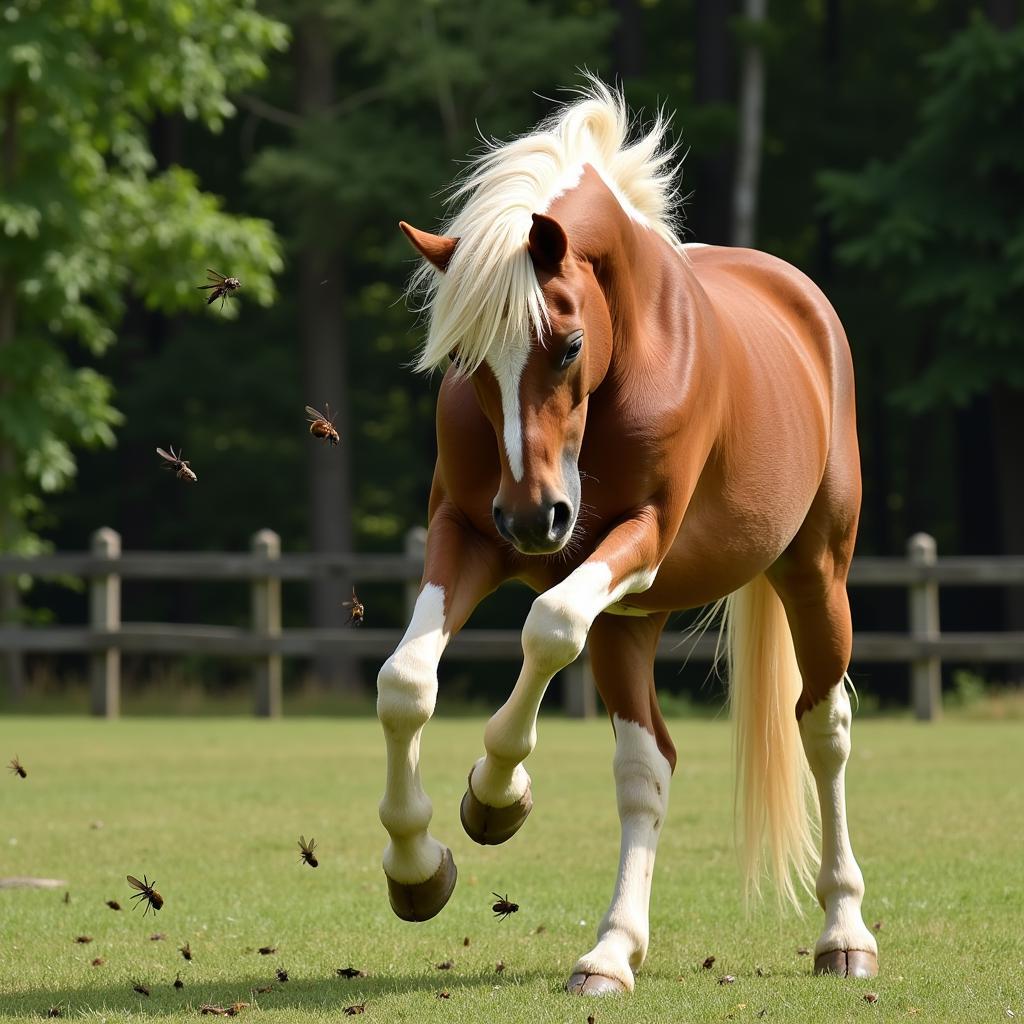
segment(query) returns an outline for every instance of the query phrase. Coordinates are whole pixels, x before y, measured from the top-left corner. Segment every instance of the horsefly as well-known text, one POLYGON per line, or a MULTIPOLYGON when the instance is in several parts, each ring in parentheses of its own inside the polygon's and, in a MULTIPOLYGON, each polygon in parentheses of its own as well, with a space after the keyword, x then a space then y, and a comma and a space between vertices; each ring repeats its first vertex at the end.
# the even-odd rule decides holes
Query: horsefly
POLYGON ((305 410, 309 418, 309 431, 314 437, 328 441, 331 446, 337 446, 340 442, 340 436, 334 425, 329 403, 325 403, 325 412, 322 413, 312 406, 305 406, 305 410))
POLYGON ((173 984, 173 987, 180 990, 185 986, 182 980, 179 971, 173 984))
POLYGON ((17 754, 9 763, 8 767, 11 772, 17 776, 23 779, 27 778, 27 772, 20 762, 17 754))
POLYGON ((301 834, 298 844, 301 852, 300 863, 306 863, 312 868, 318 867, 318 860, 315 855, 314 852, 316 846, 315 839, 311 838, 307 843, 301 834))
POLYGON ((276 976, 279 982, 284 983, 289 982, 289 975, 287 970, 283 968, 279 968, 276 972, 276 976))
POLYGON ((366 1004, 364 1001, 363 1003, 350 1005, 344 1008, 343 1013, 350 1016, 359 1015, 364 1013, 366 1008, 366 1004))
POLYGON ((343 602, 343 607, 350 609, 348 624, 358 627, 363 624, 365 613, 365 607, 358 597, 353 586, 351 600, 343 602))
POLYGON ((133 991, 141 995, 148 997, 150 996, 150 988, 141 982, 133 985, 133 991))
POLYGON ((197 286, 197 290, 211 290, 211 294, 207 299, 207 305, 211 304, 220 297, 222 309, 226 299, 231 297, 234 292, 241 289, 241 283, 237 278, 225 276, 214 270, 207 268, 207 278, 211 283, 201 286, 197 286))
POLYGON ((504 919, 519 911, 519 905, 509 901, 507 894, 503 897, 493 892, 492 893, 497 902, 493 903, 492 910, 499 920, 504 919))
POLYGON ((192 961, 192 952, 189 945, 191 944, 187 943, 178 949, 184 959, 187 961, 192 961))
POLYGON ((115 900, 108 900, 104 902, 111 910, 118 911, 122 910, 120 903, 115 900))
POLYGON ((164 904, 164 900, 160 893, 155 889, 155 883, 148 883, 148 877, 144 875, 144 881, 139 881, 135 876, 128 874, 127 879, 130 886, 138 891, 129 898, 133 900, 142 900, 146 902, 145 916, 151 907, 155 912, 160 910, 164 904))
POLYGON ((190 463, 182 458, 182 451, 175 453, 173 446, 170 446, 170 452, 166 451, 160 447, 156 447, 156 452, 175 469, 177 478, 188 482, 197 483, 197 476, 190 467, 190 463))
POLYGON ((367 977, 366 973, 359 969, 349 966, 350 967, 336 969, 336 974, 339 976, 349 980, 356 978, 363 978, 367 977))
POLYGON ((265 946, 258 949, 258 953, 263 956, 271 955, 277 952, 277 946, 265 946))

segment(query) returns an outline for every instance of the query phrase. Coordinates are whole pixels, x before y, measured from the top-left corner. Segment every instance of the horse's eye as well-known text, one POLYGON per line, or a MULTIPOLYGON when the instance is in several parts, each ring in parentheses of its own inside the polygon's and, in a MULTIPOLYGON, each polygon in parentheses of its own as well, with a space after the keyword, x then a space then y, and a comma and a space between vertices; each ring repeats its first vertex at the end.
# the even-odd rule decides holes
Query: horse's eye
POLYGON ((561 361, 561 367, 566 368, 578 357, 581 351, 583 343, 583 331, 579 330, 572 333, 567 340, 567 346, 561 361))

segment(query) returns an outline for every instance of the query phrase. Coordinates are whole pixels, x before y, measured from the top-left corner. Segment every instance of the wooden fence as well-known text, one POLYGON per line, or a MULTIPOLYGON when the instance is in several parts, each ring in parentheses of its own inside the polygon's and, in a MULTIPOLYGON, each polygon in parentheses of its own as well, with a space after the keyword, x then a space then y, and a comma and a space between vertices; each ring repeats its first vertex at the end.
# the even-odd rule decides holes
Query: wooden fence
MULTIPOLYGON (((120 710, 120 661, 122 652, 248 656, 253 660, 256 714, 275 717, 281 713, 282 657, 308 657, 341 646, 351 655, 382 661, 393 651, 403 632, 398 629, 282 629, 281 581, 342 576, 360 583, 387 582, 405 583, 407 606, 412 607, 422 566, 425 531, 420 527, 407 534, 405 554, 349 555, 282 554, 279 535, 268 529, 254 535, 249 553, 191 552, 122 552, 119 533, 106 527, 93 534, 90 552, 49 554, 32 557, 0 556, 0 576, 81 577, 89 580, 89 624, 85 626, 36 627, 0 626, 0 652, 89 652, 92 713, 114 719, 120 710), (252 628, 122 622, 121 579, 248 581, 251 588, 252 628)), ((920 719, 935 719, 941 712, 941 667, 943 659, 974 663, 1024 661, 1024 633, 940 633, 939 585, 1024 586, 1024 557, 974 558, 937 558, 935 539, 919 533, 909 539, 906 559, 860 557, 853 564, 850 582, 855 587, 895 586, 907 589, 909 633, 856 633, 854 641, 855 662, 902 662, 910 665, 914 713, 920 719)), ((466 629, 455 637, 444 657, 465 660, 516 659, 521 653, 519 630, 466 629)), ((566 712, 582 718, 594 714, 596 700, 584 657, 565 671, 566 712)), ((713 635, 685 643, 678 634, 666 633, 659 644, 658 659, 666 661, 710 661, 716 645, 713 635)))

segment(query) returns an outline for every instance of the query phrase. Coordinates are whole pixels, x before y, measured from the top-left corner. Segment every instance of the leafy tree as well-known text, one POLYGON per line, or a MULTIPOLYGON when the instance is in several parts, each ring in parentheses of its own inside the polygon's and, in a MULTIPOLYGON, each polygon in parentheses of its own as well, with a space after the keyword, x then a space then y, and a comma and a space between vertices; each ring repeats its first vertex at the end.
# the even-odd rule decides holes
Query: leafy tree
POLYGON ((24 0, 4 6, 0 31, 0 175, 4 184, 0 202, 0 550, 29 551, 40 543, 31 530, 45 495, 65 488, 75 473, 74 447, 112 446, 119 418, 108 381, 83 362, 112 346, 129 297, 154 310, 176 310, 195 304, 205 266, 229 267, 256 301, 267 305, 274 294, 270 275, 282 266, 277 244, 268 222, 225 214, 217 197, 200 192, 193 174, 177 166, 157 174, 148 139, 148 123, 157 113, 178 110, 216 132, 233 111, 226 90, 264 75, 263 52, 286 45, 286 28, 255 12, 252 0, 193 0, 187 4, 157 0, 109 0, 88 4, 67 0, 24 0))
POLYGON ((821 174, 825 208, 844 239, 837 252, 844 262, 867 269, 895 286, 894 295, 906 308, 923 312, 932 326, 934 341, 930 363, 923 374, 899 388, 897 397, 917 410, 943 402, 960 403, 997 385, 1024 390, 1024 195, 1018 185, 1024 176, 1024 26, 1003 33, 979 16, 944 48, 924 59, 931 73, 931 92, 922 104, 919 129, 895 160, 870 162, 861 172, 821 174))

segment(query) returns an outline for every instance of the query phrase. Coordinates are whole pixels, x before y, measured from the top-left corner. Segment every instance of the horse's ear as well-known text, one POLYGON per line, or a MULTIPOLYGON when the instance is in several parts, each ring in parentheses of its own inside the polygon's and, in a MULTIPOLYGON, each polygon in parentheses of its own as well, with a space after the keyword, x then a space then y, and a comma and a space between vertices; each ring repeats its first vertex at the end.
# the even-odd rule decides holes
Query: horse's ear
POLYGON ((420 230, 401 220, 399 226, 414 247, 425 259, 442 272, 446 271, 458 243, 459 239, 431 234, 420 230))
POLYGON ((534 213, 532 217, 533 223, 529 234, 528 249, 535 265, 542 269, 553 273, 558 270, 568 251, 569 245, 567 235, 558 221, 546 215, 534 213))

